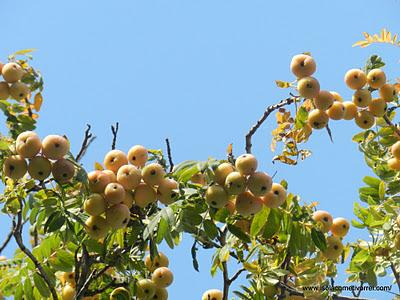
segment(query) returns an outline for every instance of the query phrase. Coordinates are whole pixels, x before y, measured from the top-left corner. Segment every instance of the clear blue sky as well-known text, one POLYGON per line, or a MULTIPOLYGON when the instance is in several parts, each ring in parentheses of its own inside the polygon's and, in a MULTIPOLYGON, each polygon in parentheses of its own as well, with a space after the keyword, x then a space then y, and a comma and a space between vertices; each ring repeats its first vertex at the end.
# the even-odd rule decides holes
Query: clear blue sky
MULTIPOLYGON (((383 27, 399 33, 400 0, 372 1, 208 1, 128 1, 22 1, 2 0, 0 6, 2 27, 0 57, 4 60, 7 55, 19 49, 37 48, 33 62, 43 73, 45 80, 45 99, 38 127, 40 136, 54 133, 65 134, 71 139, 73 152, 78 152, 86 122, 90 123, 98 138, 83 160, 85 166, 90 169, 110 149, 111 137, 109 126, 116 121, 121 122, 117 146, 125 151, 138 142, 150 148, 164 148, 164 137, 170 137, 175 162, 191 159, 205 160, 210 156, 223 158, 228 144, 233 142, 235 154, 240 154, 244 149, 244 134, 267 106, 287 96, 287 91, 275 87, 274 79, 291 81, 293 77, 288 68, 292 55, 305 51, 311 51, 318 64, 317 76, 323 88, 337 91, 349 99, 351 92, 344 87, 343 76, 347 69, 361 66, 370 54, 378 52, 389 65, 385 69, 390 80, 398 77, 400 49, 387 46, 372 47, 365 49, 351 48, 352 43, 360 39, 362 31, 377 32, 383 27)), ((335 144, 330 143, 325 131, 315 133, 308 145, 315 155, 294 168, 270 162, 273 155, 269 149, 272 118, 268 125, 261 128, 254 140, 254 152, 258 157, 262 168, 271 173, 278 172, 276 179, 288 179, 290 191, 301 195, 306 202, 319 201, 321 209, 329 210, 335 216, 352 217, 353 202, 357 200, 362 177, 368 173, 361 156, 351 138, 358 130, 352 122, 331 122, 335 144)), ((186 238, 182 245, 173 252, 168 251, 176 280, 169 290, 171 299, 200 299, 202 292, 209 288, 221 288, 221 274, 212 279, 209 274, 212 253, 208 251, 200 252, 201 274, 192 270, 190 252, 191 238, 186 238)), ((352 229, 346 240, 355 240, 360 237, 368 237, 360 230, 352 229)), ((0 220, 0 239, 5 233, 10 221, 4 216, 0 220)), ((380 299, 391 299, 389 295, 380 294, 374 296, 380 299)), ((4 252, 8 257, 12 254, 14 245, 4 252)), ((338 282, 343 282, 345 278, 343 270, 338 282)))

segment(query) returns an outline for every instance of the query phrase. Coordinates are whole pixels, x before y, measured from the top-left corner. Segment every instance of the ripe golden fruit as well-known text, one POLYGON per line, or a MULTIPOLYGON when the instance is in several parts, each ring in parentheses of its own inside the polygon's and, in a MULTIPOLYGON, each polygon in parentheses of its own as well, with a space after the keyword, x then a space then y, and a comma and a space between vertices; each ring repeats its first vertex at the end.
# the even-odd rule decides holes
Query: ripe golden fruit
POLYGON ((305 77, 301 79, 298 82, 297 88, 300 96, 306 98, 312 98, 316 97, 319 93, 320 89, 320 85, 318 81, 318 80, 313 77, 305 77))
POLYGON ((157 189, 158 200, 162 203, 166 205, 172 204, 172 203, 176 201, 177 197, 179 196, 178 189, 178 184, 175 180, 167 178, 164 178, 159 185, 157 189))
POLYGON ((225 206, 226 209, 228 210, 229 214, 233 214, 234 213, 236 209, 235 204, 235 200, 237 199, 233 198, 234 199, 230 198, 229 198, 229 199, 226 205, 225 206))
POLYGON ((51 162, 46 158, 41 156, 37 156, 29 160, 28 168, 28 172, 30 176, 34 179, 41 181, 42 181, 49 177, 51 173, 52 169, 52 167, 51 162))
POLYGON ((394 85, 390 84, 384 84, 379 90, 379 94, 381 98, 385 100, 386 102, 390 102, 393 101, 397 93, 395 88, 394 85))
POLYGON ((62 158, 67 154, 70 149, 70 145, 68 140, 65 137, 57 135, 49 135, 43 139, 42 144, 42 152, 46 157, 50 159, 55 160, 62 158))
POLYGON ((360 89, 356 91, 355 92, 352 97, 353 103, 357 106, 363 108, 367 107, 370 103, 372 99, 371 93, 369 90, 365 89, 360 89))
POLYGON ((396 219, 396 223, 399 228, 400 226, 400 215, 398 215, 396 219))
POLYGON ((100 239, 104 238, 107 234, 109 229, 109 226, 107 222, 104 217, 98 216, 92 216, 87 219, 85 223, 86 227, 85 228, 87 232, 90 237, 97 240, 100 239))
POLYGON ((316 70, 316 65, 315 61, 311 56, 304 54, 300 54, 293 56, 293 57, 291 61, 290 68, 292 72, 296 77, 300 78, 308 76, 311 76, 316 70))
POLYGON ((400 159, 400 141, 398 141, 392 145, 390 149, 392 154, 395 158, 400 159))
POLYGON ((221 300, 223 299, 223 295, 222 291, 215 289, 209 289, 211 290, 207 290, 202 296, 202 300, 221 300))
POLYGON ((335 120, 342 120, 345 114, 345 107, 343 103, 338 101, 335 101, 332 105, 327 111, 327 113, 330 119, 335 120))
POLYGON ((313 213, 312 217, 315 222, 318 223, 322 232, 328 232, 331 228, 333 221, 331 214, 326 211, 322 210, 318 210, 313 213))
POLYGON ((103 173, 109 176, 110 182, 117 182, 117 177, 115 173, 113 171, 105 169, 106 170, 102 170, 103 173))
POLYGON ((342 253, 343 249, 343 245, 341 241, 338 237, 332 236, 330 236, 326 238, 327 249, 324 252, 323 250, 323 254, 326 258, 334 260, 338 258, 339 258, 342 253))
POLYGON ((119 288, 114 289, 110 295, 110 300, 117 299, 121 299, 121 297, 125 299, 129 299, 131 298, 130 293, 127 289, 122 287, 117 287, 119 288))
POLYGON ((397 233, 395 237, 394 244, 396 249, 399 250, 400 250, 400 233, 397 233))
POLYGON ((21 100, 26 99, 30 92, 30 90, 28 86, 24 83, 20 82, 14 82, 9 88, 9 92, 11 97, 16 100, 20 101, 21 100))
POLYGON ((333 236, 340 237, 344 237, 348 232, 350 228, 350 223, 344 218, 339 217, 334 219, 331 227, 330 230, 333 236))
POLYGON ((144 167, 148 159, 148 152, 146 148, 141 145, 134 145, 128 152, 128 156, 129 162, 137 167, 144 167))
POLYGON ((284 187, 281 185, 277 183, 273 183, 272 186, 271 190, 262 198, 263 204, 270 208, 276 208, 282 205, 286 200, 287 193, 284 187))
POLYGON ((152 280, 146 279, 142 279, 137 282, 137 298, 140 299, 151 299, 155 294, 156 288, 157 288, 155 284, 152 280))
POLYGON ((362 88, 366 85, 367 81, 367 77, 365 73, 362 70, 358 69, 352 69, 348 71, 347 71, 345 75, 344 80, 346 84, 350 89, 357 90, 362 88))
POLYGON ((235 162, 235 166, 239 173, 243 175, 250 175, 254 173, 256 171, 258 164, 257 160, 254 155, 250 154, 242 154, 237 158, 235 162))
POLYGON ((345 108, 345 110, 343 118, 345 120, 350 120, 354 119, 358 111, 358 109, 356 105, 353 102, 349 101, 345 101, 347 102, 343 102, 343 104, 345 108))
POLYGON ((227 204, 228 200, 228 195, 222 186, 216 184, 208 187, 205 194, 205 200, 209 206, 216 208, 221 208, 225 206, 227 204))
POLYGON ((372 127, 375 123, 375 119, 373 115, 368 111, 359 111, 355 117, 355 121, 358 126, 363 129, 368 129, 372 127))
POLYGON ((153 272, 152 276, 152 280, 158 288, 165 288, 171 285, 173 281, 173 273, 166 267, 159 267, 153 272))
POLYGON ((231 172, 235 171, 234 167, 232 164, 225 162, 224 162, 214 169, 214 180, 220 185, 224 185, 225 183, 226 178, 231 172))
POLYGON ((329 117, 328 114, 324 111, 318 109, 314 109, 310 111, 308 117, 308 124, 314 129, 320 129, 325 128, 329 121, 329 117))
POLYGON ((370 87, 376 89, 380 89, 386 82, 386 76, 384 72, 380 69, 372 69, 367 75, 367 81, 370 87))
POLYGON ((24 73, 24 71, 19 64, 12 62, 4 65, 3 64, 2 71, 2 75, 5 81, 6 81, 9 83, 14 83, 18 81, 23 77, 24 73))
POLYGON ((110 205, 118 204, 123 202, 126 194, 124 187, 118 183, 109 183, 106 187, 104 193, 105 199, 107 204, 110 205))
POLYGON ((260 211, 262 208, 262 203, 261 199, 255 196, 251 193, 249 191, 245 191, 237 196, 235 206, 236 204, 236 209, 237 213, 243 216, 248 216, 253 215, 260 211))
POLYGON ((9 98, 10 94, 9 86, 7 82, 0 82, 0 100, 5 100, 9 98))
POLYGON ((334 91, 330 91, 330 92, 332 95, 334 99, 334 101, 343 102, 343 98, 342 97, 338 92, 334 91))
POLYGON ((73 272, 63 272, 60 279, 61 282, 64 286, 64 284, 68 284, 72 286, 73 287, 75 287, 75 273, 73 272))
POLYGON ((154 188, 150 186, 145 183, 140 183, 138 187, 134 190, 134 200, 136 205, 142 208, 143 208, 150 204, 151 203, 156 202, 157 198, 157 194, 154 188))
POLYGON ((169 265, 169 260, 167 256, 163 253, 162 252, 158 252, 158 256, 155 256, 152 261, 151 258, 150 254, 146 256, 145 261, 145 265, 150 272, 155 272, 153 271, 160 267, 168 267, 169 265))
POLYGON ((5 159, 3 166, 3 171, 5 175, 6 176, 14 180, 17 180, 21 178, 26 174, 27 170, 27 164, 25 160, 22 156, 18 155, 13 155, 5 159))
POLYGON ((155 293, 153 297, 151 299, 163 300, 167 300, 168 298, 168 293, 167 289, 163 288, 159 288, 157 287, 155 291, 155 293))
POLYGON ((52 174, 55 180, 62 184, 65 183, 69 182, 73 177, 75 173, 75 167, 73 163, 66 159, 62 158, 56 161, 52 166, 52 174))
POLYGON ((128 225, 130 218, 130 211, 128 207, 126 205, 122 204, 116 204, 106 209, 105 213, 106 217, 106 220, 111 229, 117 229, 126 227, 128 225))
POLYGON ((126 190, 132 190, 134 189, 140 184, 141 180, 141 173, 139 169, 132 165, 125 165, 120 167, 117 173, 117 182, 123 186, 126 190))
POLYGON ((0 63, 0 75, 2 73, 2 69, 4 65, 1 61, 0 63))
POLYGON ((15 146, 16 148, 16 152, 20 155, 25 158, 32 158, 36 156, 40 151, 42 147, 42 144, 40 139, 36 133, 32 131, 25 131, 18 135, 15 146))
POLYGON ((88 176, 89 186, 92 192, 97 193, 103 193, 105 189, 106 186, 110 183, 111 183, 110 176, 105 173, 104 172, 104 171, 95 170, 88 173, 88 176))
POLYGON ((134 200, 132 192, 128 191, 126 191, 124 199, 122 203, 126 205, 129 209, 133 206, 134 200))
POLYGON ((235 172, 230 173, 226 178, 225 187, 226 192, 230 195, 237 195, 245 191, 246 187, 246 178, 240 173, 235 171, 235 172))
POLYGON ((318 94, 313 100, 313 101, 315 108, 322 110, 326 110, 330 108, 332 105, 334 101, 334 97, 333 96, 329 91, 321 90, 318 94))
POLYGON ((206 183, 206 178, 204 174, 199 172, 199 173, 194 174, 191 178, 192 179, 190 179, 192 183, 201 185, 205 185, 207 182, 206 183))
POLYGON ((381 98, 376 98, 371 101, 368 107, 368 110, 376 117, 381 117, 386 113, 387 107, 386 101, 381 98))
POLYGON ((247 182, 247 186, 251 193, 256 196, 263 196, 272 189, 272 179, 267 173, 263 172, 255 172, 254 174, 250 175, 247 182))
POLYGON ((389 169, 397 171, 400 171, 400 159, 395 158, 391 158, 387 161, 388 167, 389 169))
POLYGON ((101 194, 95 193, 93 194, 92 194, 85 200, 84 204, 84 208, 85 212, 92 216, 98 216, 102 214, 106 211, 107 206, 104 198, 101 194))
POLYGON ((119 169, 119 168, 123 166, 128 164, 128 160, 124 152, 123 152, 119 150, 110 150, 106 155, 104 159, 104 165, 107 169, 112 171, 116 174, 119 169))
POLYGON ((142 177, 144 182, 152 186, 155 186, 160 184, 160 183, 164 178, 166 174, 165 170, 163 168, 160 164, 156 163, 151 163, 143 168, 142 173, 142 177))
POLYGON ((62 300, 74 300, 76 295, 76 293, 75 288, 68 284, 63 287, 61 295, 62 300))

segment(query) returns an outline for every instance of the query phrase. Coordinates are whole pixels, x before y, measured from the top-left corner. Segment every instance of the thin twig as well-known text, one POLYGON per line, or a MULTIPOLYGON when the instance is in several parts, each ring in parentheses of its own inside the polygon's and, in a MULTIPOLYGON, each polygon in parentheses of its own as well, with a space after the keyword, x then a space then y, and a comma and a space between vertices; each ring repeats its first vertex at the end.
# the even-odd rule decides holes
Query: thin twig
POLYGON ((333 139, 332 132, 328 124, 327 123, 326 128, 327 132, 332 143, 334 142, 333 139))
POLYGON ((2 252, 7 246, 11 239, 13 235, 14 229, 14 225, 15 221, 13 219, 13 225, 11 227, 10 231, 6 237, 6 238, 3 243, 0 247, 0 255, 2 252))
POLYGON ((396 133, 400 136, 400 129, 394 124, 392 122, 386 114, 383 117, 383 118, 387 124, 393 128, 396 133))
POLYGON ((230 283, 228 284, 231 284, 239 277, 242 272, 246 271, 247 270, 243 268, 241 269, 240 269, 230 278, 228 282, 230 283))
POLYGON ((111 129, 113 136, 111 149, 114 150, 116 147, 117 134, 119 129, 119 124, 117 121, 114 127, 114 125, 111 126, 111 129))
POLYGON ((80 260, 81 270, 79 278, 79 280, 76 284, 77 288, 76 287, 77 293, 76 299, 80 299, 78 298, 83 295, 85 288, 85 284, 87 280, 89 271, 90 270, 91 262, 88 251, 87 250, 85 244, 82 244, 82 256, 80 260))
POLYGON ((84 139, 80 150, 76 157, 76 161, 79 162, 85 154, 90 145, 96 138, 90 131, 91 129, 91 125, 89 124, 87 124, 87 128, 85 131, 84 139))
POLYGON ((168 138, 165 139, 165 140, 167 148, 167 153, 169 164, 169 172, 172 172, 174 167, 174 164, 172 158, 170 143, 168 138))

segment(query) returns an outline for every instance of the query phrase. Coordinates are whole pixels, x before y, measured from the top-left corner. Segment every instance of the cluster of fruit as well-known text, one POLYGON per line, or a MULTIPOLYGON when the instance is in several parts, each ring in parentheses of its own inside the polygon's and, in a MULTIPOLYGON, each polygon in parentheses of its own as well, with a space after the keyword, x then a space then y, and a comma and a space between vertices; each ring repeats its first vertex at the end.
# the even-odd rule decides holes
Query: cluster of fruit
POLYGON ((326 250, 322 253, 326 258, 334 260, 338 258, 342 253, 343 249, 343 245, 341 239, 346 236, 350 228, 349 222, 344 218, 340 217, 333 219, 329 212, 321 210, 319 210, 314 212, 312 217, 315 222, 320 226, 320 230, 325 233, 331 232, 331 235, 327 237, 326 242, 327 242, 327 246, 326 250))
MULTIPOLYGON (((76 296, 76 292, 75 273, 73 272, 63 272, 60 277, 60 281, 62 286, 61 297, 62 300, 74 300, 76 296)), ((96 300, 100 299, 100 295, 96 295, 94 296, 89 296, 82 298, 85 300, 96 300)))
POLYGON ((36 133, 31 131, 27 131, 22 133, 17 137, 15 145, 15 154, 8 157, 4 160, 3 169, 4 175, 14 180, 22 179, 28 171, 31 178, 42 181, 48 178, 51 174, 56 181, 60 183, 66 183, 75 175, 75 167, 73 163, 63 157, 69 152, 70 147, 69 142, 65 137, 57 135, 48 135, 42 141, 36 133))
POLYGON ((364 71, 357 69, 351 69, 345 75, 344 80, 347 86, 355 91, 352 97, 352 101, 343 101, 342 97, 336 92, 331 91, 321 90, 318 80, 312 76, 316 70, 316 65, 315 61, 310 55, 303 54, 293 56, 290 67, 292 72, 298 78, 297 87, 300 96, 312 100, 314 108, 309 112, 308 119, 308 126, 314 129, 322 129, 328 125, 329 119, 336 120, 350 120, 355 119, 355 123, 362 129, 370 129, 375 123, 375 117, 382 117, 386 112, 388 102, 392 102, 395 98, 397 93, 394 85, 386 83, 386 74, 380 69, 372 69, 366 75, 364 71), (373 99, 372 93, 377 90, 379 91, 379 97, 373 99), (368 88, 364 87, 368 84, 368 88))
POLYGON ((19 101, 27 98, 30 93, 30 89, 28 85, 20 81, 25 74, 24 70, 19 64, 15 62, 10 62, 3 65, 0 61, 0 73, 5 81, 0 81, 0 100, 5 100, 10 97, 14 99, 19 101))
POLYGON ((227 207, 231 212, 235 210, 239 214, 243 216, 248 216, 253 215, 262 209, 263 204, 271 208, 276 208, 283 204, 286 199, 286 191, 283 186, 277 183, 273 183, 272 179, 267 173, 257 171, 258 161, 252 154, 243 154, 237 158, 234 165, 228 162, 225 162, 216 167, 214 171, 214 182, 208 186, 205 195, 205 200, 210 207, 218 208, 227 207))

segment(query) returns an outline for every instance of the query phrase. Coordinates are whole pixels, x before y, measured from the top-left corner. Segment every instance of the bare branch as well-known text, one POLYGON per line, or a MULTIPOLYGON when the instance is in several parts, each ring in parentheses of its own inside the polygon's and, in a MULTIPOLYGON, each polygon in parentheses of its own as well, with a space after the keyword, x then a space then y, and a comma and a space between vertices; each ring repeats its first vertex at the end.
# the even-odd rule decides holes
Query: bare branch
POLYGON ((117 134, 119 129, 119 124, 117 121, 114 127, 114 125, 111 126, 111 129, 113 136, 111 149, 114 150, 116 147, 117 134))
POLYGON ((242 272, 246 271, 246 269, 242 268, 243 269, 239 269, 229 280, 229 284, 231 284, 239 277, 242 272))
POLYGON ((84 139, 80 150, 76 157, 76 161, 79 162, 85 154, 90 145, 96 138, 90 131, 91 129, 91 125, 89 124, 87 124, 87 128, 85 131, 84 139))
POLYGON ((13 235, 14 229, 14 225, 15 221, 13 218, 13 225, 11 227, 10 231, 6 237, 6 238, 3 243, 0 247, 0 255, 2 252, 7 246, 11 239, 13 235))
POLYGON ((174 168, 174 164, 172 158, 170 143, 168 138, 165 139, 165 140, 167 148, 167 153, 169 164, 169 172, 172 172, 173 168, 174 168))

